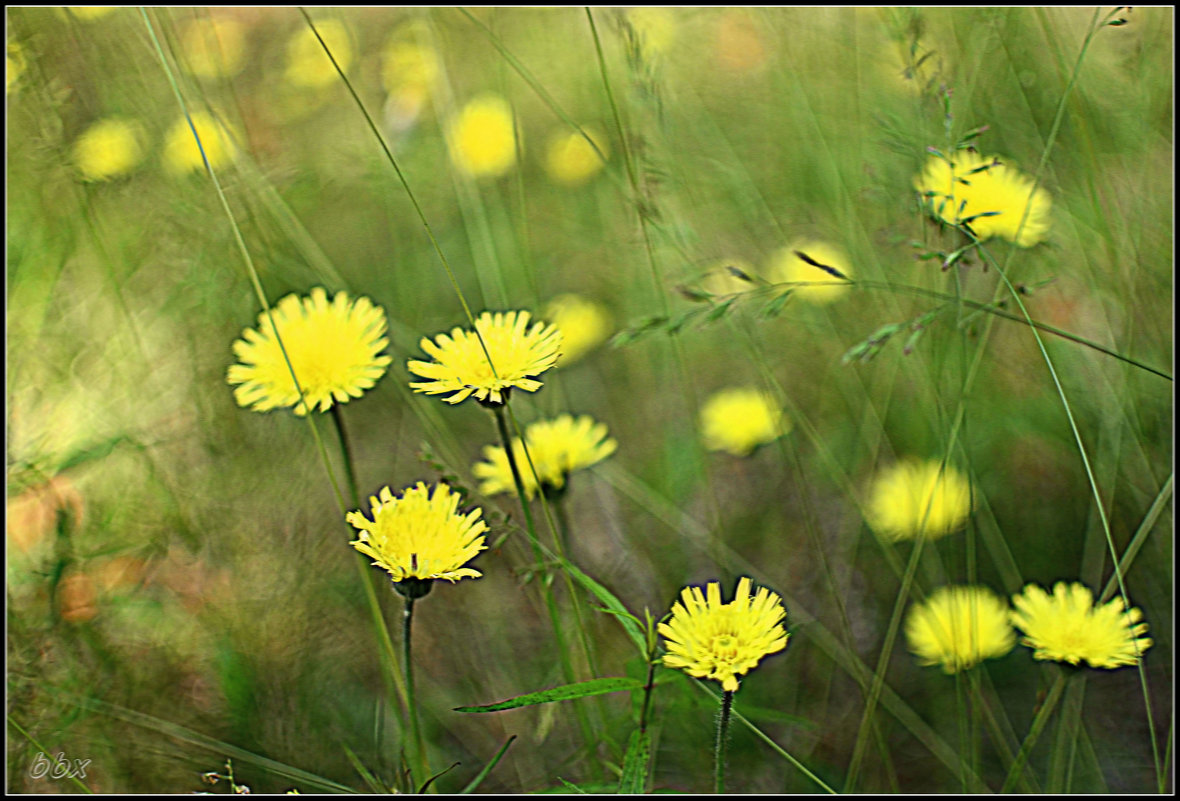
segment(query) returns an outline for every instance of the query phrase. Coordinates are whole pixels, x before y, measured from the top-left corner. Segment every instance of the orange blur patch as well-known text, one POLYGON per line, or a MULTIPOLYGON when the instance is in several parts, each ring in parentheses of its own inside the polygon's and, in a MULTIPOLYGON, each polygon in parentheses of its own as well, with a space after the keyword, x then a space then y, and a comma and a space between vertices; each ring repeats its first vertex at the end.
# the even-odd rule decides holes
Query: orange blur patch
POLYGON ((73 517, 73 530, 79 529, 83 520, 84 503, 81 495, 66 476, 56 476, 44 484, 30 488, 7 502, 7 535, 10 544, 23 553, 28 553, 51 534, 55 530, 59 514, 66 513, 73 517))

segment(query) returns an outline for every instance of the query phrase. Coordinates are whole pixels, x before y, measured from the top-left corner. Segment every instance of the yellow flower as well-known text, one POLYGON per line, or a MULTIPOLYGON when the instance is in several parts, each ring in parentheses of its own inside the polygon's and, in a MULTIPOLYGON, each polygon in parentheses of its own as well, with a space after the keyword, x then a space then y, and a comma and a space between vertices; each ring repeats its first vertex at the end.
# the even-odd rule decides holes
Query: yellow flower
POLYGON ((625 11, 627 22, 633 30, 641 46, 646 54, 656 56, 666 53, 674 42, 677 35, 677 23, 673 11, 667 8, 647 6, 634 8, 625 11))
POLYGON ((73 145, 73 161, 83 178, 89 181, 102 181, 123 176, 135 168, 143 158, 142 131, 137 124, 116 118, 107 118, 96 122, 80 135, 73 145))
POLYGON ((841 275, 850 278, 854 275, 847 256, 840 248, 827 243, 810 240, 798 241, 776 253, 772 259, 767 272, 769 279, 776 283, 799 282, 817 282, 814 286, 797 286, 792 289, 794 296, 804 301, 819 305, 825 305, 838 299, 849 291, 848 283, 829 270, 834 270, 841 275))
POLYGON ((1109 669, 1136 664, 1144 651, 1151 647, 1153 641, 1145 635, 1148 627, 1139 608, 1125 610, 1123 599, 1116 597, 1102 605, 1094 605, 1091 591, 1082 584, 1059 582, 1054 587, 1052 596, 1035 584, 1028 584, 1021 593, 1013 597, 1014 610, 1012 617, 1013 624, 1024 633, 1021 643, 1033 649, 1035 659, 1061 661, 1076 665, 1085 660, 1091 667, 1109 669))
POLYGON ((582 133, 558 130, 550 137, 547 148, 545 165, 548 175, 556 182, 570 186, 580 186, 602 170, 605 158, 610 158, 605 137, 596 130, 583 126, 584 137, 582 133), (586 136, 593 142, 594 146, 588 142, 586 136))
POLYGON ((573 363, 606 340, 612 332, 612 320, 608 311, 601 305, 574 294, 564 294, 553 298, 546 307, 545 315, 562 333, 562 366, 573 363))
POLYGON ((205 165, 201 155, 202 147, 211 167, 217 169, 231 162, 234 157, 235 140, 241 140, 233 128, 223 123, 207 112, 197 111, 191 114, 192 128, 187 119, 181 118, 170 128, 165 137, 163 158, 166 166, 173 172, 178 174, 203 170, 205 165), (194 126, 201 143, 200 149, 192 131, 194 126))
POLYGON ((26 63, 22 49, 17 43, 7 42, 6 47, 6 94, 11 92, 13 86, 23 73, 26 67, 26 63))
POLYGON ((360 531, 359 538, 351 543, 358 551, 374 559, 373 564, 389 572, 394 583, 410 579, 427 580, 443 579, 453 582, 462 578, 479 578, 481 572, 463 566, 487 547, 482 533, 488 528, 480 518, 482 513, 477 507, 465 515, 457 511, 460 496, 444 484, 436 485, 432 494, 422 481, 415 486, 407 488, 396 499, 388 486, 370 498, 372 521, 359 510, 346 514, 347 521, 360 531))
POLYGON ((189 74, 202 78, 217 78, 232 77, 242 70, 245 47, 245 27, 235 19, 222 16, 209 19, 195 19, 187 23, 179 35, 180 46, 185 58, 180 62, 189 74))
POLYGON ((514 121, 511 108, 505 100, 493 94, 483 94, 469 101, 447 127, 446 138, 451 160, 458 170, 475 177, 496 177, 504 174, 515 164, 517 147, 514 121))
POLYGON ((952 165, 939 156, 931 156, 923 173, 915 178, 915 186, 928 200, 931 210, 936 217, 950 224, 966 222, 981 240, 999 235, 1025 248, 1044 240, 1049 232, 1051 199, 1049 193, 1041 187, 1032 192, 1033 181, 997 157, 987 156, 971 151, 962 150, 955 153, 952 165))
POLYGON ((433 48, 407 38, 408 34, 400 31, 386 46, 383 59, 383 82, 387 92, 394 95, 410 88, 427 92, 434 86, 440 72, 440 63, 438 55, 433 48))
POLYGON ((387 324, 384 311, 363 296, 352 302, 346 292, 339 292, 329 304, 324 288, 314 288, 307 299, 291 294, 279 301, 272 310, 274 323, 290 361, 290 368, 273 331, 269 316, 264 313, 258 316, 258 329, 245 329, 242 339, 234 342, 233 351, 241 363, 230 366, 227 377, 239 405, 260 411, 291 406, 300 417, 318 405, 321 412, 328 410, 334 402, 343 403, 360 396, 384 374, 392 358, 378 354, 389 342, 384 336, 387 324), (306 407, 291 376, 292 367, 303 391, 306 407))
POLYGON ((760 446, 773 441, 789 431, 793 426, 770 394, 753 388, 728 388, 717 392, 704 403, 701 410, 701 425, 705 444, 708 449, 725 451, 736 456, 747 456, 760 446))
POLYGON ((1010 609, 1003 599, 986 588, 970 586, 955 586, 938 588, 922 603, 914 605, 907 616, 906 631, 911 650, 923 665, 941 665, 944 672, 949 674, 973 667, 984 659, 1005 656, 1015 645, 1015 634, 1010 623, 1010 609))
POLYGON ((87 21, 97 20, 120 8, 115 6, 87 6, 83 7, 67 7, 73 16, 80 20, 87 21))
POLYGON ((893 541, 922 537, 933 539, 952 533, 964 525, 971 510, 971 487, 966 478, 948 464, 940 476, 940 463, 936 461, 921 461, 910 459, 896 464, 877 477, 873 483, 865 512, 870 527, 885 539, 893 541))
POLYGON ((432 339, 423 337, 419 345, 435 362, 409 361, 408 371, 430 380, 409 384, 415 391, 430 394, 451 393, 446 402, 456 404, 471 396, 484 403, 500 404, 506 402, 508 392, 513 386, 532 393, 543 385, 534 378, 554 366, 558 358, 563 336, 556 327, 539 321, 529 327, 530 314, 526 311, 494 312, 484 311, 475 322, 476 332, 455 327, 450 334, 442 333, 432 339))
MULTIPOLYGON (((594 465, 613 454, 618 442, 608 437, 607 427, 584 415, 576 419, 566 413, 554 419, 530 424, 524 432, 528 450, 528 456, 519 438, 514 438, 513 451, 528 499, 537 495, 537 477, 546 496, 564 490, 570 473, 594 465), (536 477, 529 465, 530 456, 536 477)), ((471 471, 481 481, 480 491, 486 495, 515 491, 515 484, 504 447, 488 445, 484 449, 485 461, 476 463, 471 471)))
MULTIPOLYGON (((285 77, 293 85, 300 88, 317 89, 325 87, 339 80, 337 72, 319 39, 311 29, 305 26, 296 32, 288 42, 285 77)), ((315 27, 341 70, 347 73, 353 59, 353 49, 347 28, 338 19, 315 20, 315 27)))
POLYGON ((761 587, 751 599, 751 579, 744 577, 739 580, 733 602, 726 604, 721 603, 719 582, 709 583, 704 594, 699 587, 687 587, 682 590, 681 599, 673 605, 670 621, 658 625, 659 632, 665 639, 668 652, 663 658, 664 666, 684 669, 690 676, 718 680, 726 692, 736 691, 739 685, 737 678, 754 668, 763 657, 784 650, 789 636, 781 624, 786 614, 780 596, 761 587))

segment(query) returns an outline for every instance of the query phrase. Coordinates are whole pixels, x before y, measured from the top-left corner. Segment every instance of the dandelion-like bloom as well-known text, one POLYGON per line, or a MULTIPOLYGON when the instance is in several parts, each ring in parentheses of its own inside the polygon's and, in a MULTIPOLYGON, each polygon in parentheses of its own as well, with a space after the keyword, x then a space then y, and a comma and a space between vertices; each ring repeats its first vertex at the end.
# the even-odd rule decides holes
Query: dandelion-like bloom
POLYGON ((260 411, 291 406, 300 417, 318 405, 321 412, 328 410, 334 402, 343 403, 360 396, 384 374, 392 358, 379 353, 389 342, 384 336, 387 324, 384 311, 364 296, 351 301, 346 292, 339 292, 329 303, 324 289, 316 287, 306 299, 291 294, 279 301, 272 309, 273 320, 290 361, 289 367, 266 313, 259 314, 257 329, 245 329, 242 339, 234 342, 233 351, 241 363, 230 366, 227 377, 239 405, 260 411), (291 367, 303 391, 306 407, 291 376, 291 367))
POLYGON ((1116 597, 1103 605, 1094 605, 1092 592, 1080 583, 1057 582, 1051 595, 1036 584, 1028 584, 1021 593, 1013 597, 1012 622, 1023 634, 1021 643, 1033 649, 1035 659, 1061 661, 1076 665, 1085 660, 1091 667, 1111 669, 1136 664, 1142 653, 1152 646, 1152 640, 1145 636, 1148 628, 1138 607, 1125 610, 1122 598, 1116 597))
POLYGON ((479 571, 463 566, 487 547, 483 533, 488 528, 481 518, 482 512, 478 507, 465 514, 458 511, 460 496, 444 484, 436 485, 433 492, 422 481, 407 489, 395 498, 388 486, 381 489, 378 496, 370 496, 371 520, 358 510, 347 513, 346 520, 360 532, 358 539, 350 543, 359 551, 374 560, 373 564, 388 571, 394 583, 410 579, 425 580, 443 579, 454 582, 462 578, 477 578, 482 575, 479 571))
POLYGON ((910 459, 898 463, 880 474, 872 484, 866 509, 866 518, 871 528, 886 539, 893 541, 923 537, 934 539, 952 533, 964 525, 971 511, 971 488, 967 479, 949 464, 941 471, 939 461, 922 461, 910 459))
POLYGON ((950 225, 966 221, 980 239, 1000 236, 1024 247, 1035 245, 1047 236, 1050 225, 1051 197, 1045 189, 1039 187, 1033 192, 1033 181, 998 158, 964 150, 954 153, 953 164, 938 156, 931 156, 923 173, 915 178, 914 186, 927 198, 933 214, 950 225))
POLYGON ((608 311, 601 305, 575 294, 563 294, 553 298, 545 307, 545 315, 562 333, 562 365, 566 366, 576 361, 606 340, 612 332, 613 321, 608 311))
POLYGON ((514 387, 533 393, 543 385, 535 377, 554 366, 560 354, 562 334, 555 326, 538 321, 529 326, 530 316, 528 311, 492 312, 484 311, 475 322, 476 332, 455 327, 449 334, 439 334, 433 339, 423 338, 420 343, 422 350, 436 361, 410 361, 407 366, 410 372, 429 380, 409 384, 415 391, 430 394, 449 394, 445 401, 456 404, 471 396, 484 403, 499 404, 506 402, 508 391, 514 387))
POLYGON ((201 147, 212 168, 217 169, 231 162, 234 156, 234 139, 240 139, 232 128, 220 122, 207 112, 196 111, 191 114, 192 125, 183 117, 175 122, 165 136, 163 159, 169 170, 178 174, 204 170, 204 162, 201 155, 201 147), (191 127, 195 127, 201 143, 199 148, 191 127))
POLYGON ((493 94, 483 94, 469 101, 447 126, 446 139, 451 160, 458 170, 475 177, 495 177, 505 174, 516 162, 516 134, 512 111, 505 99, 493 94))
POLYGON ((938 588, 923 602, 910 608, 905 627, 911 650, 923 665, 941 665, 944 672, 951 674, 973 667, 984 659, 1002 657, 1015 646, 1015 635, 1010 620, 1010 610, 1005 600, 986 588, 971 586, 955 586, 938 588))
POLYGON ((292 36, 288 43, 285 76, 288 82, 296 87, 310 89, 321 89, 339 80, 337 72, 320 41, 321 37, 342 71, 346 72, 353 62, 353 49, 348 30, 342 22, 332 19, 314 21, 319 37, 308 27, 303 27, 292 36))
MULTIPOLYGON (((564 490, 571 473, 594 465, 610 456, 617 448, 617 442, 609 437, 607 426, 585 415, 575 418, 566 413, 552 420, 538 421, 527 426, 525 433, 528 457, 519 437, 513 440, 514 455, 528 499, 535 497, 538 487, 537 478, 544 493, 556 493, 564 490), (530 468, 528 456, 537 475, 530 468)), ((515 491, 515 484, 505 449, 501 445, 484 447, 485 461, 476 463, 471 471, 481 481, 480 491, 486 495, 515 491)))
POLYGON ((222 16, 209 19, 195 19, 186 24, 179 34, 180 47, 185 57, 180 64, 190 74, 198 77, 211 79, 232 77, 241 71, 244 62, 246 30, 242 23, 234 19, 222 16))
POLYGON ((770 394, 754 388, 728 388, 719 391, 706 400, 700 411, 702 433, 706 447, 711 450, 725 451, 736 456, 747 456, 760 446, 771 442, 790 431, 792 424, 770 394))
POLYGON ((851 265, 847 256, 839 247, 819 241, 798 241, 776 252, 767 270, 768 277, 774 282, 813 282, 817 285, 802 285, 791 288, 795 297, 817 305, 826 305, 844 296, 849 290, 849 285, 839 277, 851 278, 853 274, 851 265), (836 270, 837 275, 829 270, 836 270))
POLYGON ((733 601, 727 605, 721 602, 719 582, 709 583, 704 594, 699 587, 687 587, 682 590, 681 599, 673 605, 670 621, 659 624, 658 631, 665 639, 668 652, 663 658, 664 666, 684 669, 690 676, 718 680, 726 692, 736 691, 739 685, 737 678, 754 668, 763 657, 784 650, 789 636, 781 624, 786 614, 780 596, 762 587, 751 597, 751 579, 744 577, 739 580, 733 601))
POLYGON ((604 136, 592 128, 584 127, 585 136, 579 132, 557 131, 549 139, 546 154, 545 167, 548 174, 554 181, 572 187, 581 185, 600 172, 609 153, 604 136))
POLYGON ((134 169, 143 158, 142 131, 135 123, 116 118, 107 118, 96 122, 80 135, 73 145, 73 160, 81 176, 87 181, 105 181, 125 175, 134 169))

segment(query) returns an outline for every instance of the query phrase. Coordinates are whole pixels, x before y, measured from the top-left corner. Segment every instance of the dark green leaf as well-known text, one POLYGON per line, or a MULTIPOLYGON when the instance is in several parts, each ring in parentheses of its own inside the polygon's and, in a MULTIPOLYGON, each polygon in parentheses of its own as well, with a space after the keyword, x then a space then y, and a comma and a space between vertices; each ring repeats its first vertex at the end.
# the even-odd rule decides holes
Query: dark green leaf
POLYGON ((564 685, 515 697, 507 700, 487 705, 455 708, 454 711, 468 713, 482 713, 499 711, 521 707, 574 699, 589 696, 640 689, 645 685, 637 679, 624 677, 609 677, 589 680, 572 684, 564 685))

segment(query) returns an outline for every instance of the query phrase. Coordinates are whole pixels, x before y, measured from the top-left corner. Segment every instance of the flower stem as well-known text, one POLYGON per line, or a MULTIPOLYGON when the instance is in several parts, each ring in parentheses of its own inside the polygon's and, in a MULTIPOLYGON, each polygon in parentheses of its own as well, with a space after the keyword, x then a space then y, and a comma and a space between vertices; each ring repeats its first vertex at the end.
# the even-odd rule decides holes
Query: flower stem
POLYGON ((330 408, 333 421, 337 430, 349 492, 349 496, 354 509, 359 509, 361 506, 358 486, 350 443, 345 429, 339 404, 333 404, 330 408))
POLYGON ((1030 753, 1061 697, 1067 682, 1067 675, 1063 670, 1059 670, 1056 679, 1049 692, 1033 719, 1029 732, 1020 748, 1015 761, 1006 778, 1000 793, 1005 794, 1011 792, 1016 782, 1020 778, 1030 753))
POLYGON ((403 626, 403 645, 404 669, 408 698, 408 705, 412 737, 417 760, 421 769, 420 777, 423 781, 429 776, 430 772, 422 739, 418 713, 411 653, 413 611, 415 598, 407 596, 405 600, 403 626))
POLYGON ((721 707, 718 720, 715 750, 714 794, 723 794, 725 781, 725 762, 726 742, 734 695, 734 691, 724 691, 721 701, 721 707))

